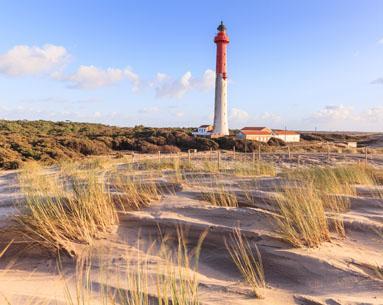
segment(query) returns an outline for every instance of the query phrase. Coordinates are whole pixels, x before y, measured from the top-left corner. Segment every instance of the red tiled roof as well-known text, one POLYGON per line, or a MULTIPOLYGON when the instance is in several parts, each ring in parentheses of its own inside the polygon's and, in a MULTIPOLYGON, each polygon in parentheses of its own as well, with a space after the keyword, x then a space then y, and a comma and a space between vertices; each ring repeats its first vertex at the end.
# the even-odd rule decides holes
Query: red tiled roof
POLYGON ((296 131, 282 130, 273 130, 274 133, 278 135, 299 135, 299 133, 295 132, 296 131))
POLYGON ((245 127, 240 130, 261 130, 259 131, 264 130, 269 130, 269 128, 265 127, 245 127))
POLYGON ((243 128, 240 132, 246 135, 270 135, 271 137, 272 133, 270 131, 266 130, 243 130, 243 128))

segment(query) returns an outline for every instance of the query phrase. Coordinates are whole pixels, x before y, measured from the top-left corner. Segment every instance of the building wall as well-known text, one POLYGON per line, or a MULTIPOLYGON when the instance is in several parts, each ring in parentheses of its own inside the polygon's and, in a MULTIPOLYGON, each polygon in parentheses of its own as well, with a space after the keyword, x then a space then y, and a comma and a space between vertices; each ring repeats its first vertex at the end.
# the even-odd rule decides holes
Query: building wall
POLYGON ((264 142, 268 142, 268 141, 271 137, 271 135, 247 135, 240 133, 236 136, 240 139, 243 139, 257 141, 264 142))
POLYGON ((278 135, 273 135, 273 137, 278 138, 286 142, 299 142, 300 140, 300 136, 299 134, 293 135, 288 135, 290 134, 286 135, 280 134, 278 135))
POLYGON ((300 142, 300 134, 296 134, 292 135, 288 134, 288 135, 279 134, 281 135, 248 135, 244 134, 241 132, 240 131, 237 135, 237 138, 240 139, 244 139, 257 141, 264 142, 268 142, 272 136, 273 137, 278 138, 286 142, 300 142))

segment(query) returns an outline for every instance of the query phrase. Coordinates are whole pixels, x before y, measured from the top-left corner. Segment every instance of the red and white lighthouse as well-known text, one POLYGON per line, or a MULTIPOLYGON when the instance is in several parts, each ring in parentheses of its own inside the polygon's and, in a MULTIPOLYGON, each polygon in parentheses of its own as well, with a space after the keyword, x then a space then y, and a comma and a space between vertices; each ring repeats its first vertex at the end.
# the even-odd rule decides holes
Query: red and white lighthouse
POLYGON ((227 54, 227 45, 229 42, 229 38, 226 32, 226 28, 221 20, 221 24, 217 28, 218 32, 214 40, 217 46, 216 67, 215 99, 214 124, 213 136, 222 136, 229 135, 228 123, 227 110, 227 62, 226 58, 227 54))

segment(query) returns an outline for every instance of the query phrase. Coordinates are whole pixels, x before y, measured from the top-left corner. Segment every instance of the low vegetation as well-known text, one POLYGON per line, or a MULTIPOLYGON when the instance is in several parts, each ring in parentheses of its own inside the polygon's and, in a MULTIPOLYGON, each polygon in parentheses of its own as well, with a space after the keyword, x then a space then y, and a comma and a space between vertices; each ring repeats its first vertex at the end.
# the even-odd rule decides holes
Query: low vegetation
POLYGON ((279 215, 276 219, 278 225, 281 237, 294 246, 299 247, 303 246, 312 247, 317 246, 324 241, 330 241, 330 236, 327 219, 322 200, 315 188, 310 184, 302 185, 297 184, 284 187, 281 192, 281 196, 277 197, 277 200, 279 208, 279 215))
POLYGON ((67 284, 66 287, 66 305, 91 305, 96 297, 105 305, 147 305, 151 304, 166 305, 197 305, 201 304, 199 298, 199 287, 198 264, 202 244, 208 232, 202 233, 197 243, 196 247, 190 250, 183 232, 179 228, 176 240, 176 246, 174 251, 168 244, 167 238, 160 239, 158 251, 151 250, 141 252, 138 245, 137 255, 126 256, 126 270, 121 270, 122 267, 100 266, 97 281, 103 280, 100 288, 97 292, 92 289, 92 282, 94 276, 91 272, 91 263, 85 263, 79 259, 76 276, 76 287, 73 293, 67 284), (113 285, 109 285, 108 280, 110 276, 109 272, 119 274, 118 283, 119 288, 115 289, 113 285), (149 263, 150 257, 160 257, 160 260, 156 266, 150 266, 153 262, 149 263), (120 276, 125 274, 125 278, 120 276))
POLYGON ((91 244, 94 239, 100 237, 109 232, 112 226, 118 223, 117 210, 134 210, 148 206, 150 202, 160 198, 160 193, 155 183, 150 181, 146 182, 122 174, 114 175, 108 186, 105 182, 104 172, 100 172, 98 167, 81 165, 77 170, 69 166, 62 166, 60 171, 55 171, 51 168, 43 168, 36 162, 28 162, 18 176, 25 199, 20 206, 19 214, 15 218, 18 230, 28 239, 39 244, 52 251, 64 250, 72 255, 76 253, 76 244, 91 244))
POLYGON ((160 199, 161 195, 159 189, 154 181, 144 181, 140 178, 136 179, 134 177, 120 174, 116 174, 115 176, 111 178, 110 185, 115 192, 111 195, 114 202, 118 208, 124 211, 134 210, 138 210, 145 207, 148 207, 151 202, 160 199))
POLYGON ((0 120, 0 167, 7 169, 19 168, 23 161, 34 160, 49 164, 62 160, 68 159, 72 160, 79 159, 85 156, 109 154, 116 151, 127 150, 148 153, 155 153, 159 151, 167 153, 174 153, 192 148, 202 150, 217 149, 220 144, 210 139, 195 137, 191 135, 192 128, 150 128, 139 126, 132 128, 123 128, 98 124, 65 122, 35 121, 12 121, 0 120))
MULTIPOLYGON (((331 225, 339 235, 344 237, 346 234, 343 221, 343 213, 349 209, 350 205, 350 195, 356 195, 356 185, 378 186, 380 182, 380 171, 372 167, 360 164, 348 164, 350 165, 325 166, 321 166, 299 169, 289 170, 282 175, 287 181, 287 185, 282 188, 278 203, 280 214, 277 220, 282 238, 294 246, 298 247, 303 246, 313 247, 318 246, 321 242, 330 240, 329 229, 331 225)), ((382 191, 376 191, 376 196, 382 199, 382 191)))
POLYGON ((235 175, 240 176, 275 176, 276 174, 276 169, 274 165, 270 163, 259 161, 258 161, 254 163, 252 162, 236 162, 233 167, 235 175))
POLYGON ((31 164, 20 173, 20 181, 25 197, 25 205, 20 207, 20 212, 15 219, 19 226, 21 233, 29 239, 52 251, 63 250, 73 255, 76 251, 74 243, 91 244, 93 239, 101 236, 109 231, 112 225, 118 223, 117 211, 109 193, 102 182, 98 181, 98 176, 92 172, 87 172, 85 176, 62 180, 59 175, 48 174, 41 168, 35 164, 31 164))
MULTIPOLYGON (((14 121, 0 120, 0 168, 9 169, 18 169, 24 161, 33 160, 48 164, 56 163, 65 160, 77 160, 89 155, 102 155, 114 153, 116 157, 122 156, 117 152, 124 151, 134 151, 144 153, 176 153, 190 149, 201 151, 222 149, 231 151, 234 146, 237 152, 251 152, 255 151, 270 152, 277 150, 285 145, 283 141, 274 139, 268 143, 264 143, 252 141, 238 140, 231 136, 214 139, 192 136, 193 128, 153 128, 141 126, 129 127, 118 127, 99 124, 69 122, 34 121, 14 121)), ((312 148, 309 142, 324 141, 332 141, 343 139, 342 135, 332 137, 303 134, 302 138, 306 141, 304 149, 298 146, 291 146, 291 151, 308 150, 327 151, 327 146, 314 144, 312 148)), ((368 139, 366 135, 363 139, 359 136, 358 140, 368 139)))
POLYGON ((358 164, 353 164, 351 165, 340 165, 332 167, 329 166, 325 167, 320 167, 320 166, 309 168, 294 170, 287 173, 288 178, 303 181, 311 181, 314 187, 321 191, 330 194, 340 194, 355 195, 356 193, 355 185, 376 185, 378 182, 378 177, 372 167, 358 164))
POLYGON ((6 246, 1 249, 0 250, 0 258, 4 255, 13 242, 13 240, 9 242, 6 246))
POLYGON ((225 240, 225 244, 228 251, 232 259, 245 281, 253 290, 254 294, 257 298, 261 298, 262 296, 260 289, 266 287, 266 284, 261 256, 259 251, 256 245, 254 244, 256 255, 254 255, 250 242, 243 236, 239 228, 236 228, 233 233, 230 237, 229 240, 225 240))
POLYGON ((210 187, 207 187, 202 190, 201 195, 202 199, 208 202, 212 205, 214 206, 225 207, 238 207, 238 202, 236 194, 232 191, 227 189, 227 187, 221 183, 217 181, 213 182, 210 187))
POLYGON ((376 276, 381 280, 383 280, 383 267, 377 266, 376 265, 375 272, 376 276))

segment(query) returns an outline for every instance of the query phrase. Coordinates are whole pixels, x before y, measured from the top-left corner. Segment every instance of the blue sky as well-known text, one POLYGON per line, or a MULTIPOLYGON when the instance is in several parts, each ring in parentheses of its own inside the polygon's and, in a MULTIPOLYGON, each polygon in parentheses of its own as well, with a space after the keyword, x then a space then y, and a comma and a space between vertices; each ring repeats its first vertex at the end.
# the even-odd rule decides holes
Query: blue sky
POLYGON ((0 2, 0 119, 39 119, 85 121, 127 126, 142 124, 152 126, 195 126, 212 121, 214 94, 215 47, 213 40, 218 23, 222 20, 226 23, 231 41, 228 48, 229 102, 229 126, 235 128, 250 125, 265 125, 276 128, 335 130, 360 130, 383 131, 383 1, 324 0, 202 1, 38 1, 4 1, 0 2))

